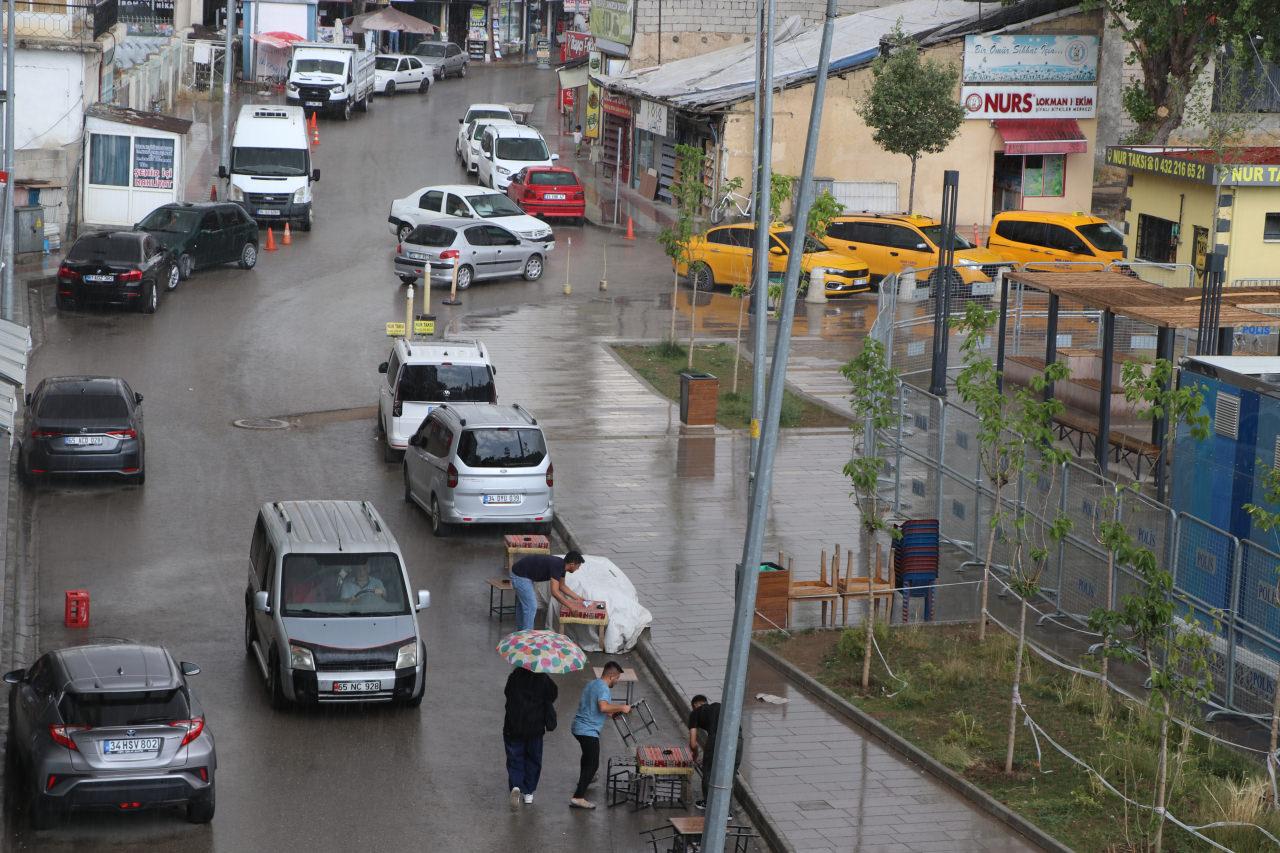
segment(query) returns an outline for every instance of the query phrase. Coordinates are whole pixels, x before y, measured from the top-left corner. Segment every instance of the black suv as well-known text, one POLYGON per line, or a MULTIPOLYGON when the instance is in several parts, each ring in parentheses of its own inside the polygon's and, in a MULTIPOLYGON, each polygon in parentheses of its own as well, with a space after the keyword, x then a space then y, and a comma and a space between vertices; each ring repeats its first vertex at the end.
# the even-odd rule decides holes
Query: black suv
POLYGON ((91 303, 109 303, 130 306, 144 313, 154 313, 157 309, 160 289, 172 290, 178 286, 179 270, 174 256, 151 234, 131 231, 99 231, 83 235, 71 246, 57 272, 56 306, 60 309, 69 309, 91 303))
POLYGON ((27 408, 19 441, 18 475, 26 483, 47 475, 75 475, 108 474, 119 475, 140 484, 145 481, 144 440, 141 409, 142 395, 132 391, 123 379, 107 377, 75 376, 44 378, 26 398, 27 408))
POLYGON ((237 204, 217 202, 166 204, 153 211, 134 227, 151 235, 176 257, 180 280, 187 280, 194 270, 235 262, 244 270, 255 267, 258 251, 258 229, 254 220, 237 204))

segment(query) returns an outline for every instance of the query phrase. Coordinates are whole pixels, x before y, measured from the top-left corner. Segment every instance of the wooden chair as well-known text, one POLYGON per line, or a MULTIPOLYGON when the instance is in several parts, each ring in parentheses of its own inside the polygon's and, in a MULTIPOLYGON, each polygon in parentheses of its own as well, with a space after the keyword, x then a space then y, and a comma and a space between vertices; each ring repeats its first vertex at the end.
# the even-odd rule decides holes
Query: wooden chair
MULTIPOLYGON (((824 549, 821 553, 820 572, 819 579, 815 581, 798 581, 794 579, 791 559, 787 558, 786 564, 791 577, 788 588, 788 617, 790 613, 790 605, 797 601, 819 601, 821 605, 821 618, 823 628, 827 625, 829 606, 832 621, 834 625, 835 605, 839 598, 836 587, 836 577, 838 573, 839 558, 837 545, 836 556, 831 565, 832 571, 828 576, 827 553, 824 549)), ((779 556, 780 565, 784 555, 780 551, 779 556)))
POLYGON ((847 560, 844 574, 840 575, 838 563, 835 567, 836 571, 835 583, 842 607, 842 624, 848 625, 848 606, 850 598, 861 599, 870 599, 869 615, 876 613, 883 602, 886 622, 893 604, 894 586, 890 577, 886 575, 887 563, 883 558, 882 546, 877 542, 874 577, 854 575, 854 555, 851 550, 847 552, 847 560))

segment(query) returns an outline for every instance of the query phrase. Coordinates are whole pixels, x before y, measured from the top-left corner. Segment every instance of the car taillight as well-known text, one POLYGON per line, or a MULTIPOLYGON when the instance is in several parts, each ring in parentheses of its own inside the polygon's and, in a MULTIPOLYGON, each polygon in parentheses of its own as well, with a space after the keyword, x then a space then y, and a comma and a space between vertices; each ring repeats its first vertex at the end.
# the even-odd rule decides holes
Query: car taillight
POLYGON ((169 723, 169 725, 176 728, 185 728, 186 732, 179 746, 185 746, 200 736, 203 730, 205 723, 203 717, 174 721, 169 723))
POLYGON ((446 249, 440 253, 439 257, 443 260, 448 260, 460 257, 459 251, 455 249, 446 249))
POLYGON ((554 484, 554 464, 549 463, 546 475, 546 483, 548 487, 552 487, 554 484))
POLYGON ((72 750, 78 751, 78 747, 72 739, 72 734, 79 731, 88 731, 90 726, 81 725, 50 724, 49 729, 50 737, 56 743, 72 750))
POLYGON ((447 486, 454 489, 458 484, 458 472, 455 466, 451 462, 447 469, 447 486))
POLYGON ((71 280, 78 280, 81 278, 81 274, 71 269, 64 264, 59 267, 57 274, 59 278, 63 278, 71 280))
POLYGON ((60 431, 56 430, 33 430, 31 434, 33 438, 58 437, 64 434, 60 431))
POLYGON ((402 242, 397 244, 396 255, 403 255, 403 246, 402 242))
POLYGON ((584 196, 583 192, 579 191, 574 193, 572 197, 575 200, 583 200, 584 196))
POLYGON ((142 272, 139 270, 132 270, 117 274, 117 281, 122 282, 137 282, 142 280, 142 272))
POLYGON ((105 432, 106 435, 118 438, 134 439, 138 436, 135 429, 125 429, 123 430, 109 430, 105 432))

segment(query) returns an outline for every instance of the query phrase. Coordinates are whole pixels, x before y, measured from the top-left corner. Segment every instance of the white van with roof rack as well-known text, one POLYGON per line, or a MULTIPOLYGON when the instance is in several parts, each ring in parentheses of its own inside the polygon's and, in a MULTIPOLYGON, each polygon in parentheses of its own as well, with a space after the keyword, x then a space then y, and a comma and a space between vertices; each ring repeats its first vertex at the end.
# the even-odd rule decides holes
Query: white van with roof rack
POLYGON ((292 221, 304 231, 310 231, 313 222, 312 201, 312 185, 320 180, 320 170, 312 168, 304 110, 295 106, 244 105, 238 114, 232 139, 230 172, 223 166, 219 166, 219 177, 228 180, 227 199, 240 205, 258 223, 292 221))
POLYGON ((379 383, 378 428, 383 443, 384 461, 397 462, 403 455, 409 439, 432 410, 440 404, 470 402, 496 403, 495 371, 485 345, 477 340, 411 340, 400 338, 394 342, 388 359, 380 364, 378 370, 385 378, 379 383))

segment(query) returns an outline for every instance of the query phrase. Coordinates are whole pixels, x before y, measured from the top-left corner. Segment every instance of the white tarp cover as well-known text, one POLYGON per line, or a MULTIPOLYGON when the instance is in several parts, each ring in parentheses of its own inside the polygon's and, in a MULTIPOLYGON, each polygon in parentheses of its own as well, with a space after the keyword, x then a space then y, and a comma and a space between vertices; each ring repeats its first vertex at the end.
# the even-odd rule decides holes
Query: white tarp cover
MULTIPOLYGON (((636 645, 643 631, 652 621, 652 614, 640 604, 635 588, 625 574, 610 560, 603 557, 584 555, 586 562, 575 572, 566 574, 566 587, 586 599, 606 601, 610 620, 605 635, 605 652, 616 653, 628 651, 636 645)), ((600 651, 597 628, 586 625, 571 624, 564 626, 564 632, 575 640, 585 651, 600 651)))

